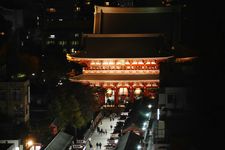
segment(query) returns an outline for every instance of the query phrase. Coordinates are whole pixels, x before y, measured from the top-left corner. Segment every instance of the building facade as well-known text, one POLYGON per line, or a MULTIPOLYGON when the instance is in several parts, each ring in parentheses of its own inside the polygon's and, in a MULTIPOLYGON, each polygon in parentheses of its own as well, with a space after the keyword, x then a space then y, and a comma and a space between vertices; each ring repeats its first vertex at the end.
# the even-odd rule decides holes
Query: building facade
POLYGON ((22 81, 4 82, 0 82, 0 111, 2 115, 6 115, 7 116, 13 120, 15 124, 27 123, 28 122, 30 117, 29 113, 30 93, 30 84, 28 80, 26 81, 22 81))

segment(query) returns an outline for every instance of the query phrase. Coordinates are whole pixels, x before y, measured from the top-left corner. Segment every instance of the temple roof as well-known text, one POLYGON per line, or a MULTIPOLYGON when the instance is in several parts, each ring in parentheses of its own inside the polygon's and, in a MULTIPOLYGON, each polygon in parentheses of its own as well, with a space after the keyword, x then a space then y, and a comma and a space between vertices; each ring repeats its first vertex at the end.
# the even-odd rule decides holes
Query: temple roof
POLYGON ((171 56, 168 46, 164 37, 162 34, 84 34, 82 43, 83 47, 81 53, 75 56, 76 57, 93 58, 135 58, 162 57, 171 56))
POLYGON ((136 74, 128 75, 120 75, 116 74, 112 75, 105 74, 97 75, 89 75, 83 74, 81 75, 75 76, 71 78, 70 79, 70 80, 75 81, 103 81, 107 82, 108 81, 112 82, 125 81, 136 81, 134 80, 143 81, 150 80, 154 81, 159 79, 159 75, 151 75, 147 74, 143 75, 140 74, 136 75, 138 74, 134 75, 136 74))
POLYGON ((172 42, 176 40, 179 40, 179 36, 181 27, 180 21, 181 19, 180 14, 181 10, 180 6, 162 7, 113 7, 95 6, 94 30, 93 30, 95 34, 111 34, 116 33, 123 34, 130 33, 134 34, 141 33, 161 33, 165 34, 168 39, 172 42))

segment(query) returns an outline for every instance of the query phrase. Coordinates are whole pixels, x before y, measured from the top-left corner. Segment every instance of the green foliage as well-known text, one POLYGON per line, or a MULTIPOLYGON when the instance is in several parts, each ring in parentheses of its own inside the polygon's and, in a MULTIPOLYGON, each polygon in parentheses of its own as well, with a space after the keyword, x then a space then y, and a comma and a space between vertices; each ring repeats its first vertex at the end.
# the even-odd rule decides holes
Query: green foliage
POLYGON ((73 123, 76 127, 80 128, 86 125, 92 118, 95 111, 97 111, 99 105, 98 104, 97 100, 94 95, 93 90, 92 88, 86 85, 79 84, 77 83, 72 83, 69 82, 65 83, 56 90, 54 98, 51 103, 50 108, 51 113, 54 118, 59 118, 61 121, 63 126, 69 123, 73 123))

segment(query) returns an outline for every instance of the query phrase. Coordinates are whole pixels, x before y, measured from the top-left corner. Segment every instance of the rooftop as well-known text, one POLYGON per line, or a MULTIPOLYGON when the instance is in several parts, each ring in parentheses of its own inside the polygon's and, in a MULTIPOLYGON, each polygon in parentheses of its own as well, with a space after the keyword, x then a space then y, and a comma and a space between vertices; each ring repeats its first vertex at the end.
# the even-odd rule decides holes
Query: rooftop
POLYGON ((168 50, 168 46, 164 37, 163 34, 156 33, 154 34, 84 34, 83 37, 82 46, 83 44, 82 52, 80 53, 76 56, 74 57, 95 58, 130 58, 130 57, 134 58, 155 57, 160 57, 171 56, 170 50, 169 52, 168 50))

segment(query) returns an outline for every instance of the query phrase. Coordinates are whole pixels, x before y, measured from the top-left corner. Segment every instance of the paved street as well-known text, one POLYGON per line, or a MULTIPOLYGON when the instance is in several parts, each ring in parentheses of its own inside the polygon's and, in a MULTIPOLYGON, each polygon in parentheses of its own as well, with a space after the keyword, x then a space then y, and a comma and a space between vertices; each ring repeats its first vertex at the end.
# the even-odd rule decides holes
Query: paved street
POLYGON ((97 131, 97 127, 91 137, 91 144, 93 145, 93 149, 90 149, 90 146, 88 142, 87 144, 87 150, 100 150, 100 147, 97 148, 96 145, 97 141, 99 144, 101 141, 102 147, 101 145, 101 150, 106 150, 105 145, 107 145, 107 139, 109 139, 111 134, 112 133, 118 119, 117 116, 115 119, 114 117, 114 121, 113 119, 111 122, 109 117, 106 117, 102 119, 102 125, 100 122, 99 125, 98 125, 100 129, 103 129, 103 131, 107 130, 107 134, 101 133, 103 134, 99 134, 97 131), (114 126, 113 127, 111 130, 110 125, 114 126))

